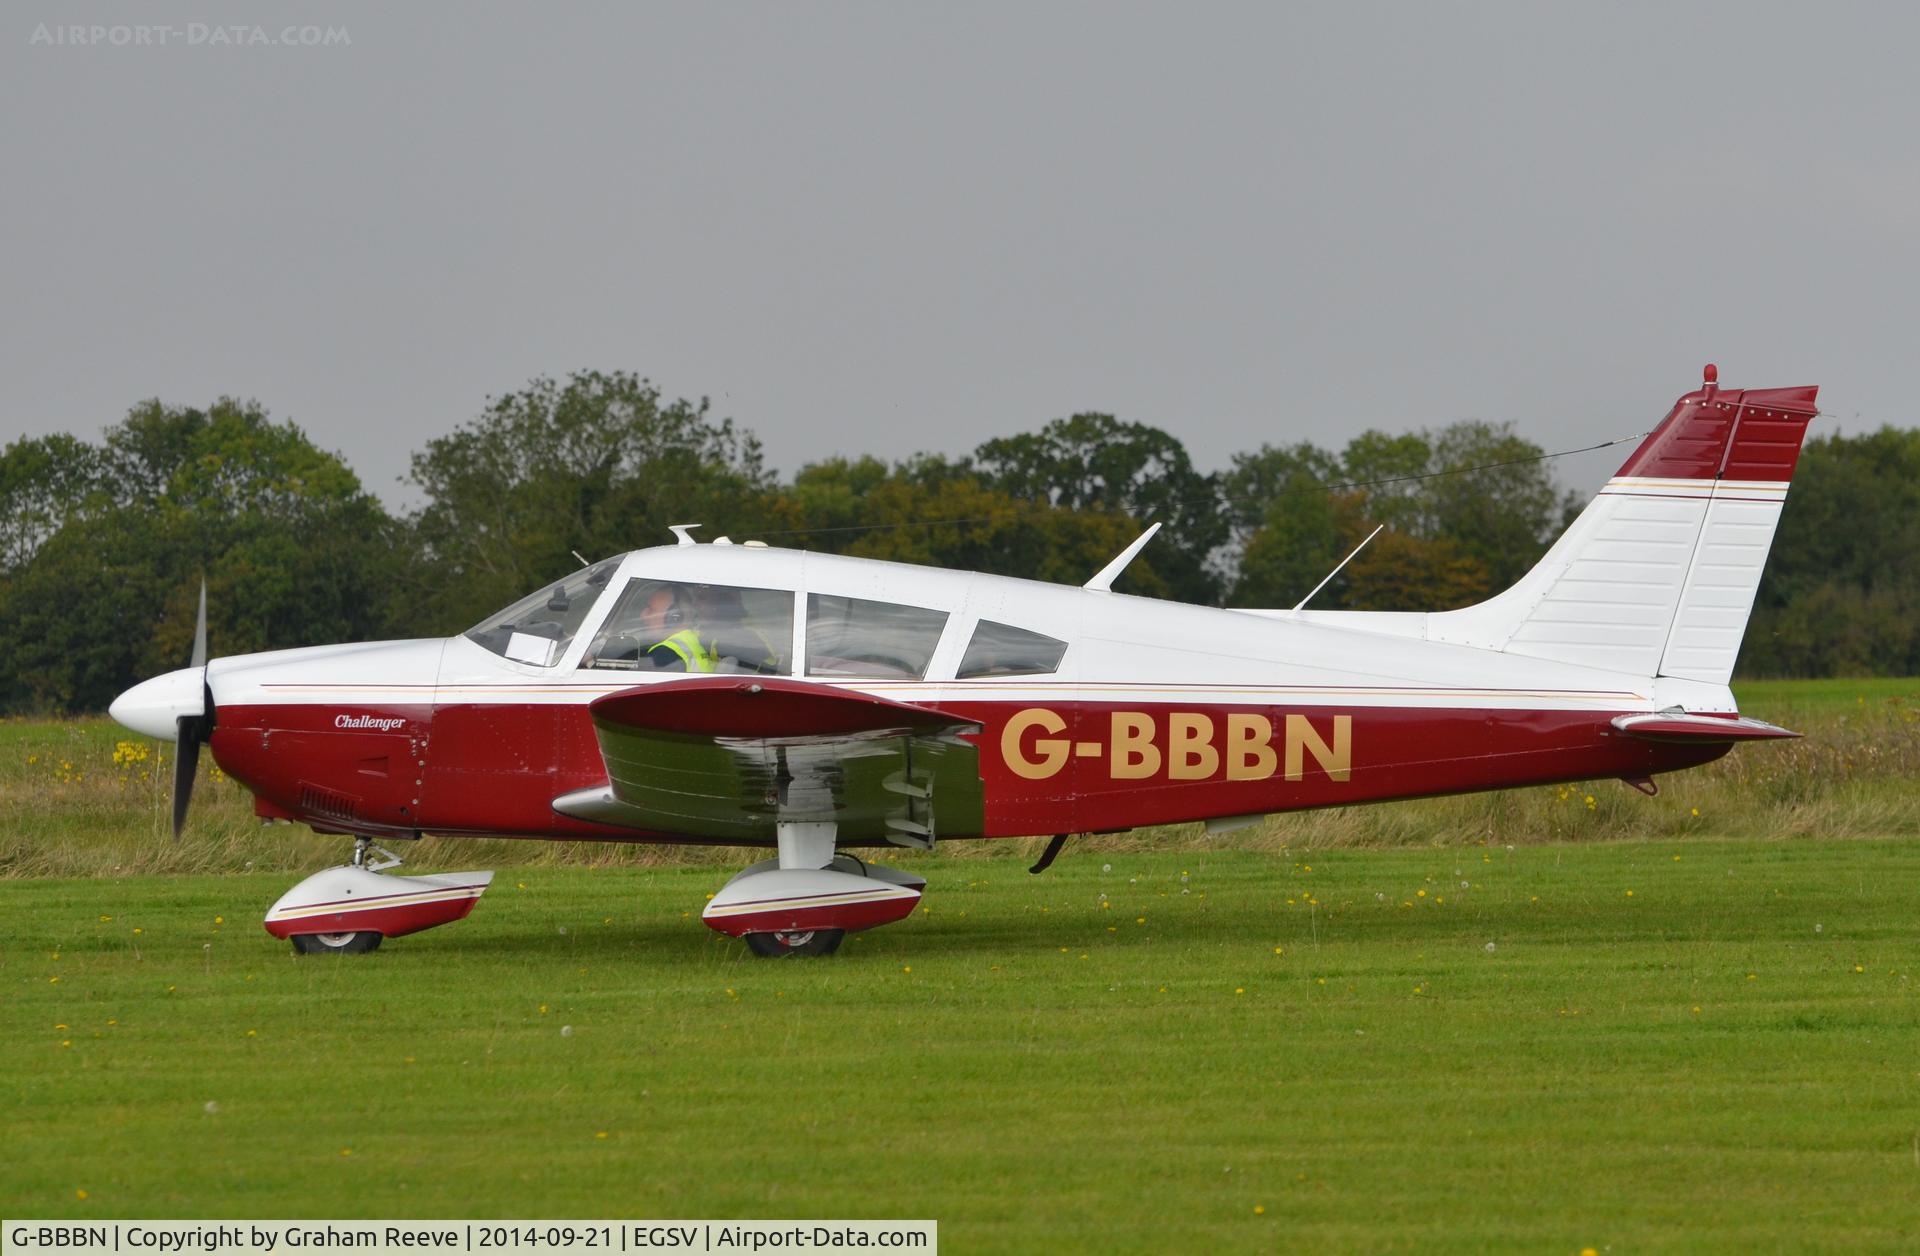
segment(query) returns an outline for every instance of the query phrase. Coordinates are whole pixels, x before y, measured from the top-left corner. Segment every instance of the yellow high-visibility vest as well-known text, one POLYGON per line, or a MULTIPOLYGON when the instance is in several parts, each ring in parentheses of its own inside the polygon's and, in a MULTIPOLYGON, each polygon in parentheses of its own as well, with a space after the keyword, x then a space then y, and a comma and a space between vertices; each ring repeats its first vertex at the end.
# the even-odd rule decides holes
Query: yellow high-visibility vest
POLYGON ((685 670, 690 673, 711 673, 717 671, 718 659, 708 644, 702 641, 693 628, 684 628, 659 642, 652 648, 665 647, 671 650, 682 660, 685 670))

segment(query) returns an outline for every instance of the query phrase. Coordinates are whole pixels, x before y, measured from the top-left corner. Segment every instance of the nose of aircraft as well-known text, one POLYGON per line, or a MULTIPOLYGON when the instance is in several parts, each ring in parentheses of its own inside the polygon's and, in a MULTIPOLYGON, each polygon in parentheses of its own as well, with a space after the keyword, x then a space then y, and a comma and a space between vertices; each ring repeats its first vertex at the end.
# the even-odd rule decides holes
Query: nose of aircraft
POLYGON ((110 704, 109 713, 113 719, 132 730, 158 739, 171 741, 177 738, 177 720, 184 716, 197 716, 205 713, 205 667, 188 667, 154 677, 127 690, 110 704))

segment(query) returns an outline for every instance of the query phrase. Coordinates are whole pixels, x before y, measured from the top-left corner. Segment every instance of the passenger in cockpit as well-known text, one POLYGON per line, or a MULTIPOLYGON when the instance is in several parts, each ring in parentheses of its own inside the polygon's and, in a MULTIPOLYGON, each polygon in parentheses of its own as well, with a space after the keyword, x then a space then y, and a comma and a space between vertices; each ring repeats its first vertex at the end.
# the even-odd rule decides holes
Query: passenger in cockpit
POLYGON ((751 619, 739 589, 723 585, 699 585, 693 591, 697 631, 716 662, 715 670, 775 675, 780 669, 781 652, 751 619))

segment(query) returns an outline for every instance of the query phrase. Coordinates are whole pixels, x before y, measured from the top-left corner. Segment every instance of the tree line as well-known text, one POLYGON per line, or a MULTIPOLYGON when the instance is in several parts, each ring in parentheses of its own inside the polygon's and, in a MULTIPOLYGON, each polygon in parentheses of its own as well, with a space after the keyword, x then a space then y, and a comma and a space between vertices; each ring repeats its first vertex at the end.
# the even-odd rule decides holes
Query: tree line
MULTIPOLYGON (((1525 573, 1585 501, 1560 487, 1542 450, 1503 424, 1469 421, 1415 433, 1364 432, 1340 448, 1262 445, 1204 473, 1166 430, 1087 412, 984 443, 967 456, 827 457, 783 478, 767 469, 759 442, 701 400, 671 399, 634 373, 584 371, 490 398, 478 416, 411 455, 417 509, 391 513, 342 460, 254 402, 223 398, 204 408, 144 401, 92 442, 65 433, 13 441, 0 456, 0 708, 13 713, 99 710, 135 680, 181 665, 189 650, 199 581, 206 578, 215 653, 457 632, 587 559, 666 541, 668 524, 699 521, 736 539, 1063 582, 1082 583, 1154 519, 1166 526, 1115 587, 1134 594, 1232 606, 1288 606, 1299 600, 1378 524, 1385 530, 1313 600, 1317 608, 1440 610, 1480 601, 1525 573)), ((1805 676, 1920 673, 1920 432, 1886 428, 1860 436, 1820 436, 1805 449, 1740 661, 1745 674, 1805 676)))

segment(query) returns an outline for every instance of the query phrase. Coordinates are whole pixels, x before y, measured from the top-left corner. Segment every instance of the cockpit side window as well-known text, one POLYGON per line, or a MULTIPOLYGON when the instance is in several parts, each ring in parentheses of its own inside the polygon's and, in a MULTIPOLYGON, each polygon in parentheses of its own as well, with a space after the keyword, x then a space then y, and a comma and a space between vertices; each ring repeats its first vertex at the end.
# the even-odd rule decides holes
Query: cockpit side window
POLYGON ((558 662, 619 565, 620 558, 613 558, 577 572, 525 598, 479 624, 465 634, 470 640, 505 658, 542 667, 552 666, 558 662))
POLYGON ((956 673, 958 679, 998 676, 1041 675, 1057 672, 1068 643, 1033 631, 984 619, 979 621, 956 673))
POLYGON ((582 660, 581 667, 611 671, 661 671, 777 675, 790 675, 794 593, 784 590, 637 578, 630 580, 582 660))
POLYGON ((807 643, 807 672, 808 676, 923 679, 948 617, 945 611, 834 595, 810 594, 808 600, 807 643))

